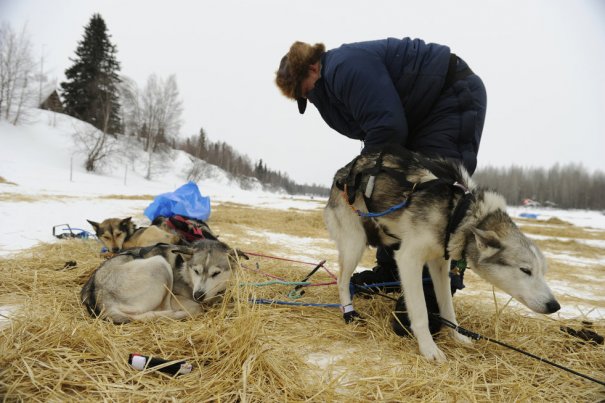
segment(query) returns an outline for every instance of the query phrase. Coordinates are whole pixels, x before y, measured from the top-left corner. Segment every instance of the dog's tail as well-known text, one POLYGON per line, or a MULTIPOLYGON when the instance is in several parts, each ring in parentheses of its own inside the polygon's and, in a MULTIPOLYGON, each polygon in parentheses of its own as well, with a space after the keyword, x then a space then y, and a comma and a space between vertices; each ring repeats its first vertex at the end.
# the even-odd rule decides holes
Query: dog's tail
POLYGON ((97 270, 95 270, 89 279, 83 287, 80 294, 82 304, 86 307, 90 315, 97 318, 100 314, 100 310, 97 306, 96 292, 95 281, 97 270))
POLYGON ((455 183, 456 182, 471 190, 476 188, 477 186, 464 166, 460 161, 443 158, 432 158, 434 159, 427 158, 424 163, 426 168, 439 179, 443 179, 451 183, 455 183))

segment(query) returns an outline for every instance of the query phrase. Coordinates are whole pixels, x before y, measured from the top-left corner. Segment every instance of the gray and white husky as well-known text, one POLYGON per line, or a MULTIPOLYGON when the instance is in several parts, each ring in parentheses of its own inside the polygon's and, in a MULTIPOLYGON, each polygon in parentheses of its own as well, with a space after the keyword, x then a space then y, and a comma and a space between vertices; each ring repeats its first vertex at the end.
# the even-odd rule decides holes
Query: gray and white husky
MULTIPOLYGON (((554 313, 561 308, 544 279, 547 266, 544 256, 531 240, 524 236, 508 215, 504 198, 495 192, 478 188, 466 171, 459 163, 443 159, 428 159, 398 147, 394 152, 377 151, 359 156, 336 173, 324 215, 327 228, 338 249, 340 269, 338 287, 344 317, 347 322, 359 316, 353 308, 349 289, 350 279, 367 245, 399 246, 394 255, 397 264, 412 330, 418 342, 421 354, 429 360, 443 361, 447 358, 435 343, 429 331, 427 310, 422 285, 423 264, 427 264, 433 282, 441 316, 457 325, 450 288, 450 258, 460 261, 466 260, 467 266, 488 282, 507 293, 535 312, 554 313)), ((467 337, 451 329, 453 338, 466 343, 471 343, 467 337)))
POLYGON ((81 300, 91 314, 118 323, 125 323, 134 320, 144 321, 160 317, 180 319, 199 313, 202 309, 202 304, 209 304, 216 301, 226 288, 236 262, 234 251, 223 242, 212 240, 203 240, 195 243, 190 247, 163 244, 142 248, 134 248, 117 255, 101 264, 93 273, 81 291, 81 300))

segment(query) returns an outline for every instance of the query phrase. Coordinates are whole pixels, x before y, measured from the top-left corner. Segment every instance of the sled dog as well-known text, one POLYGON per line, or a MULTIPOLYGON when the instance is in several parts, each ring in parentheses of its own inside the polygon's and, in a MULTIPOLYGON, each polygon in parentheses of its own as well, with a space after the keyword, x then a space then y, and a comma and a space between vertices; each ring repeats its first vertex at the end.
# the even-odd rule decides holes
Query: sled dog
POLYGON ((106 219, 100 223, 91 220, 87 220, 95 230, 96 235, 109 252, 116 253, 126 249, 149 246, 159 243, 178 244, 180 240, 179 236, 171 232, 165 231, 157 226, 141 227, 137 228, 135 224, 131 221, 131 216, 123 219, 117 218, 112 218, 106 219))
MULTIPOLYGON (((359 315, 354 310, 349 289, 350 279, 367 245, 375 246, 384 245, 398 247, 394 254, 413 332, 419 345, 420 353, 429 360, 443 361, 447 358, 435 343, 429 331, 427 310, 424 301, 422 282, 423 265, 427 263, 434 286, 441 316, 457 325, 450 289, 450 259, 464 262, 482 278, 510 295, 535 312, 549 314, 559 310, 560 306, 544 279, 547 264, 544 256, 531 240, 524 236, 508 215, 504 198, 495 192, 478 188, 462 165, 451 160, 426 158, 401 148, 389 150, 377 150, 361 155, 339 170, 335 175, 324 217, 327 228, 338 249, 340 270, 338 281, 339 296, 345 321, 349 322, 359 315)), ((470 339, 451 329, 453 338, 470 344, 470 339)))
POLYGON ((164 244, 160 244, 149 247, 129 249, 105 261, 93 273, 81 291, 81 301, 91 315, 110 320, 117 324, 136 320, 143 321, 161 317, 180 319, 199 313, 202 309, 202 304, 210 304, 217 301, 226 288, 236 263, 234 251, 224 243, 212 240, 203 240, 196 243, 190 247, 164 244))

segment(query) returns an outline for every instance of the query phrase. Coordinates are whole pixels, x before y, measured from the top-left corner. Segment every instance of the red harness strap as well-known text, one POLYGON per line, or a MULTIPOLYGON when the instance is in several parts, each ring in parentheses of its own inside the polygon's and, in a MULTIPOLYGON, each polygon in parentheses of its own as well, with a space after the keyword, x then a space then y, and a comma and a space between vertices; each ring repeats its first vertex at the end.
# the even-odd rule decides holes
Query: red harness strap
POLYGON ((188 241, 192 241, 200 239, 206 239, 203 233, 202 229, 197 226, 192 224, 185 218, 179 215, 172 215, 167 221, 167 225, 172 229, 176 231, 183 237, 188 241), (179 227, 176 226, 173 220, 177 221, 183 225, 179 227))

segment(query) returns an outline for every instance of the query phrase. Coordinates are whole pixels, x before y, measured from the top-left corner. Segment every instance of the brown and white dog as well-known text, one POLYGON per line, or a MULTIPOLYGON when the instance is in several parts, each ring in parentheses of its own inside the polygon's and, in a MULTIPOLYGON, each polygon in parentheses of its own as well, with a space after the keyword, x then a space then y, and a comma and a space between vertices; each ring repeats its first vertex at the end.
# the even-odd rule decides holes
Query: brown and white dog
POLYGON ((116 253, 126 249, 149 246, 160 243, 173 244, 178 244, 181 238, 175 233, 166 231, 157 226, 141 227, 137 228, 135 224, 131 221, 131 216, 123 219, 117 218, 109 218, 99 223, 91 220, 87 220, 94 229, 97 237, 100 240, 110 253, 116 253))

